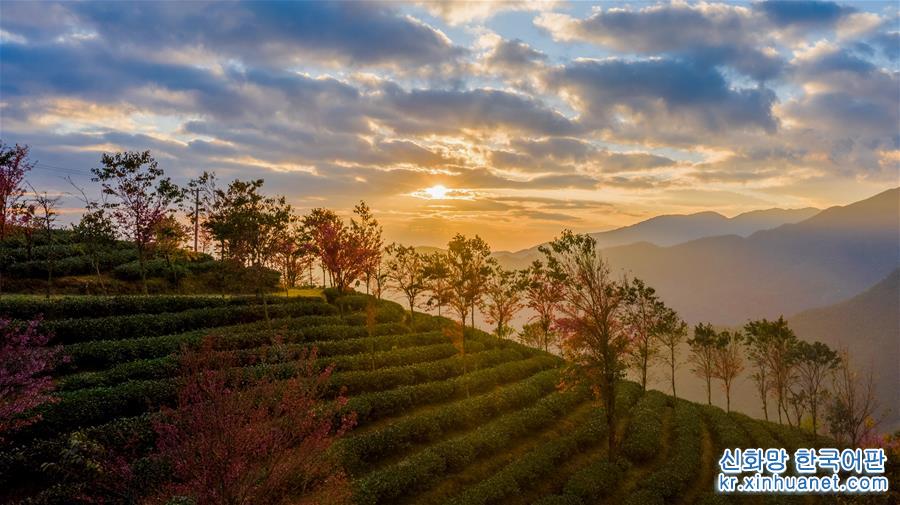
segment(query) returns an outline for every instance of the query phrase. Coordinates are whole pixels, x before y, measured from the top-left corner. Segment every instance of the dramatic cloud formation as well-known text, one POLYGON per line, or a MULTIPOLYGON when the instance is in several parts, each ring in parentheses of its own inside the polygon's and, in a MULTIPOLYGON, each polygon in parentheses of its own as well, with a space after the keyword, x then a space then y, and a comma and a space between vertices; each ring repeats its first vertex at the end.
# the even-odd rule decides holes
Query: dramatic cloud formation
POLYGON ((51 191, 69 191, 65 176, 85 186, 103 151, 150 149, 175 180, 183 181, 207 169, 224 179, 260 177, 302 209, 325 205, 344 211, 360 198, 369 201, 384 222, 389 238, 429 245, 443 244, 452 232, 479 232, 500 248, 525 247, 553 236, 564 226, 591 232, 661 213, 715 210, 728 214, 764 207, 831 206, 864 197, 897 183, 900 154, 900 13, 892 6, 810 0, 638 4, 539 2, 185 2, 7 2, 0 20, 0 138, 31 145, 37 163, 32 182, 51 191))

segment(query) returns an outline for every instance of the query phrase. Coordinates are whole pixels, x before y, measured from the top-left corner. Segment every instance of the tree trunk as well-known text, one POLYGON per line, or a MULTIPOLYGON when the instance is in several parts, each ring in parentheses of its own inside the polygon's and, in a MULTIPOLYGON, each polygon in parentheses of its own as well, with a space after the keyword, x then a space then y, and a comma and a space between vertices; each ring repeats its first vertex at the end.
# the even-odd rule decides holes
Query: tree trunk
POLYGON ((606 412, 607 430, 607 437, 608 453, 610 460, 614 459, 616 452, 616 437, 615 414, 615 403, 614 378, 607 375, 605 382, 607 383, 604 388, 604 400, 606 412))
POLYGON ((104 295, 106 295, 107 291, 103 282, 99 266, 99 260, 95 257, 93 261, 99 285, 104 295))
POLYGON ((642 392, 646 392, 647 374, 647 359, 645 355, 642 360, 641 379, 642 392))
POLYGON ((818 435, 817 434, 817 402, 813 400, 810 405, 811 410, 811 414, 812 428, 814 436, 818 435))
POLYGON ((149 289, 148 291, 146 272, 145 261, 145 254, 143 246, 138 246, 139 265, 140 275, 141 275, 142 289, 144 295, 149 295, 149 289))
POLYGON ((675 369, 675 353, 673 347, 671 354, 671 382, 673 398, 677 400, 676 388, 675 369))
POLYGON ((463 315, 461 324, 460 328, 461 348, 461 353, 463 364, 463 378, 465 385, 466 393, 466 397, 469 398, 470 396, 469 385, 467 377, 467 360, 466 356, 465 333, 465 315, 463 315))
POLYGON ((708 405, 711 405, 711 378, 708 374, 706 377, 707 393, 708 401, 708 405))
POLYGON ((731 385, 726 383, 725 387, 726 391, 726 412, 730 412, 730 389, 731 385))

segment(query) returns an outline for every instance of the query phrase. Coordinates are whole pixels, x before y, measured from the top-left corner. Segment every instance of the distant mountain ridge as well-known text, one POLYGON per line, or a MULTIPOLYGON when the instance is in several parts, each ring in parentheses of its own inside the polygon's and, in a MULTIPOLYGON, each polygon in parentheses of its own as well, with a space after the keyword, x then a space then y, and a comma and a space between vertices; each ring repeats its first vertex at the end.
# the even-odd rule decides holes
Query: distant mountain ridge
POLYGON ((709 320, 721 324, 738 324, 752 318, 777 316, 835 303, 860 293, 884 278, 900 265, 900 189, 896 188, 846 206, 829 208, 804 221, 754 233, 748 237, 730 236, 704 238, 671 247, 638 244, 607 249, 603 252, 614 268, 624 270, 647 281, 689 321, 709 320))
MULTIPOLYGON (((806 309, 832 304, 856 295, 881 280, 900 265, 900 188, 894 188, 850 205, 832 207, 801 221, 755 232, 746 237, 735 235, 706 237, 667 247, 642 242, 602 249, 614 270, 623 270, 646 281, 689 322, 708 321, 725 325, 743 324, 748 319, 796 313, 806 309)), ((521 268, 540 255, 536 252, 529 254, 498 252, 497 257, 507 268, 521 268)))
MULTIPOLYGON (((683 215, 679 214, 661 215, 627 226, 607 231, 589 234, 596 239, 599 247, 606 248, 643 242, 661 246, 670 246, 705 237, 728 235, 747 236, 757 231, 774 228, 784 224, 795 223, 809 218, 820 212, 820 209, 809 207, 798 209, 786 209, 776 208, 746 212, 730 218, 716 212, 709 211, 683 215)), ((530 258, 537 253, 537 246, 515 252, 498 252, 496 256, 519 259, 530 258)))

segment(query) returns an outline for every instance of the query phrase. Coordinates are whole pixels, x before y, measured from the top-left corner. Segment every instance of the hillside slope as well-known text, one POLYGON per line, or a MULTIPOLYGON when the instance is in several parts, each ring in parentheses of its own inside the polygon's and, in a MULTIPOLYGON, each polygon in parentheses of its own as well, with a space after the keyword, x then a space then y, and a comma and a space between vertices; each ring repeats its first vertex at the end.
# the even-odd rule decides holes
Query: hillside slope
POLYGON ((880 402, 883 407, 893 407, 886 422, 890 426, 900 426, 900 336, 900 268, 892 272, 888 277, 864 292, 847 300, 831 306, 808 310, 789 318, 789 323, 799 337, 812 341, 820 341, 834 348, 845 348, 850 350, 856 363, 861 367, 870 368, 875 372, 880 402))
MULTIPOLYGON (((422 503, 427 504, 532 504, 609 502, 640 505, 665 501, 683 503, 744 503, 733 497, 715 499, 713 488, 715 464, 724 447, 797 447, 817 444, 807 433, 681 400, 653 391, 642 393, 635 383, 625 382, 618 393, 622 461, 611 463, 604 447, 605 415, 585 390, 559 391, 559 358, 473 330, 467 337, 467 368, 456 346, 441 329, 446 320, 422 315, 412 322, 397 304, 381 302, 375 327, 365 327, 365 297, 338 298, 339 309, 318 299, 282 299, 269 310, 286 347, 280 350, 288 361, 301 346, 316 346, 321 362, 335 365, 334 390, 345 386, 349 399, 348 407, 358 414, 359 425, 337 444, 340 456, 350 476, 356 504, 422 503)), ((0 445, 0 502, 38 493, 45 503, 67 503, 78 484, 56 464, 69 449, 69 435, 78 429, 89 441, 129 441, 130 450, 151 450, 154 438, 150 418, 159 405, 171 405, 176 386, 177 364, 174 354, 185 345, 197 345, 206 334, 213 335, 216 348, 254 357, 270 340, 253 299, 217 300, 204 309, 202 297, 104 298, 67 299, 50 311, 45 300, 7 301, 3 310, 21 317, 44 311, 70 359, 57 373, 59 401, 43 409, 44 419, 19 434, 15 451, 0 445), (115 306, 118 317, 84 318, 94 308, 115 306)), ((807 503, 819 501, 793 497, 787 503, 807 503)), ((287 370, 291 361, 265 365, 287 370)), ((160 472, 145 461, 141 471, 160 472)))

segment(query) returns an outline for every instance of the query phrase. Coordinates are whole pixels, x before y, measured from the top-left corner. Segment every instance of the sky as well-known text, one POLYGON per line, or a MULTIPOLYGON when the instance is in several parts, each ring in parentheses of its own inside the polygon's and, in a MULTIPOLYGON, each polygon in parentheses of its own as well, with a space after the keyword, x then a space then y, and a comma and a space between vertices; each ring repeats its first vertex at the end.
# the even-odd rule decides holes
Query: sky
POLYGON ((322 206, 346 213, 361 199, 369 203, 384 226, 386 239, 417 245, 443 245, 455 233, 480 234, 496 249, 518 250, 548 240, 565 228, 587 233, 627 225, 660 214, 680 214, 711 210, 729 216, 754 209, 844 205, 900 184, 900 18, 897 2, 796 1, 668 3, 463 2, 391 3, 311 2, 0 2, 0 137, 6 144, 29 144, 36 166, 29 178, 38 189, 60 194, 67 220, 77 217, 80 205, 67 178, 95 193, 89 174, 104 152, 149 149, 176 183, 213 170, 221 180, 264 178, 266 192, 285 195, 300 213, 322 206))

